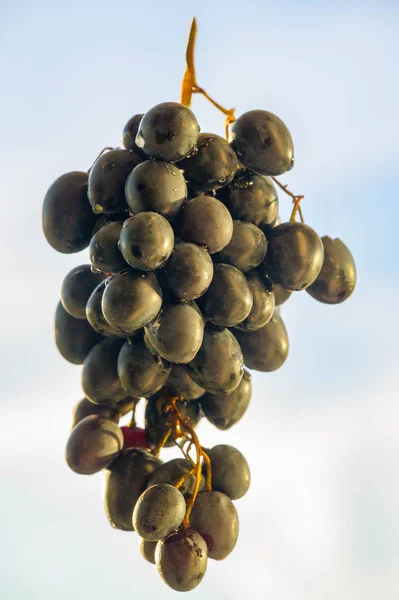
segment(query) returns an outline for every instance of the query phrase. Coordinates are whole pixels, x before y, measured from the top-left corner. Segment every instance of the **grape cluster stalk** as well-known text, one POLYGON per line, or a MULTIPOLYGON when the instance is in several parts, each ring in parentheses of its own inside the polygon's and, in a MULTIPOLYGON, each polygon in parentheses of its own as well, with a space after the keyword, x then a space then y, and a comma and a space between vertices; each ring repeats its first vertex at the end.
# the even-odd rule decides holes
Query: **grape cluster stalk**
POLYGON ((194 589, 204 578, 208 559, 223 560, 236 546, 239 524, 234 502, 244 496, 250 487, 250 468, 241 451, 224 443, 209 449, 202 447, 195 428, 203 417, 220 430, 230 429, 244 416, 251 398, 251 370, 270 372, 283 366, 289 351, 288 334, 279 309, 294 293, 304 290, 321 303, 338 304, 350 297, 356 285, 356 267, 351 253, 341 240, 319 235, 305 223, 300 203, 304 195, 296 195, 276 178, 294 167, 294 147, 290 131, 280 118, 266 110, 251 110, 236 118, 234 109, 224 109, 198 85, 194 65, 196 23, 194 19, 187 48, 187 68, 183 78, 181 102, 164 102, 130 118, 123 131, 123 147, 101 150, 89 171, 75 171, 60 176, 45 195, 42 217, 44 236, 57 252, 72 254, 88 248, 89 262, 78 266, 65 276, 55 314, 55 344, 64 359, 82 367, 83 399, 75 405, 65 453, 68 466, 78 474, 105 473, 104 511, 112 527, 139 535, 141 555, 155 565, 164 582, 178 592, 194 589), (202 94, 225 115, 226 138, 201 131, 196 116, 190 108, 193 94, 202 94), (291 219, 280 223, 277 187, 290 196, 293 203, 291 219), (174 445, 180 449, 183 457, 162 462, 160 453, 174 445), (137 427, 135 409, 140 401, 145 402, 145 427, 137 427), (130 413, 130 425, 119 426, 120 420, 130 413))

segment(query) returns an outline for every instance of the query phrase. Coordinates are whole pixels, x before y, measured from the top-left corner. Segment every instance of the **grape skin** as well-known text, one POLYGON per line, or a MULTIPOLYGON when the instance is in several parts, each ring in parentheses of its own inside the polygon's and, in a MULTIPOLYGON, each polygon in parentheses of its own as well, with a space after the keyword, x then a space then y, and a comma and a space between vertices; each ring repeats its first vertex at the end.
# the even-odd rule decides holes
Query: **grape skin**
POLYGON ((73 364, 79 365, 83 363, 91 350, 97 344, 103 339, 96 331, 94 331, 87 320, 80 319, 76 319, 66 312, 61 302, 58 303, 55 315, 54 333, 55 341, 58 350, 65 360, 73 364))
POLYGON ((74 428, 70 434, 67 443, 65 453, 66 462, 71 469, 77 473, 87 475, 96 473, 109 465, 118 455, 123 447, 123 433, 115 422, 101 417, 97 415, 90 415, 81 420, 74 428))
POLYGON ((207 453, 211 461, 212 481, 212 489, 224 493, 232 500, 237 500, 244 496, 248 491, 250 484, 250 469, 247 461, 240 451, 232 446, 224 444, 220 444, 210 449, 207 453))
POLYGON ((57 252, 68 254, 79 252, 89 245, 92 232, 99 217, 92 212, 87 196, 88 174, 83 172, 70 172, 58 178, 50 187, 45 196, 42 213, 42 228, 47 241, 57 252))
POLYGON ((166 278, 169 285, 174 294, 179 298, 186 301, 195 300, 204 294, 209 287, 213 278, 214 268, 212 260, 207 250, 194 243, 181 242, 176 244, 172 253, 166 266, 166 278))
POLYGON ((180 233, 183 240, 188 242, 192 242, 205 247, 211 255, 220 251, 230 242, 233 232, 233 220, 227 208, 219 201, 215 198, 208 196, 199 196, 185 203, 182 213, 182 219, 180 233))
POLYGON ((255 224, 237 220, 233 220, 233 234, 231 240, 220 252, 214 255, 214 259, 216 262, 229 264, 235 267, 244 273, 246 273, 259 265, 265 257, 268 243, 264 234, 255 224))
POLYGON ((97 286, 89 297, 86 307, 86 317, 92 328, 97 332, 105 336, 117 338, 120 337, 125 337, 124 333, 119 331, 113 327, 106 321, 102 311, 102 297, 109 279, 106 279, 97 286))
POLYGON ((153 212, 142 212, 126 220, 123 225, 120 236, 119 247, 126 262, 133 268, 145 271, 153 271, 163 266, 169 257, 173 250, 174 244, 174 235, 172 227, 169 223, 163 216, 153 212))
POLYGON ((147 488, 140 496, 133 510, 133 527, 142 538, 148 541, 158 541, 164 538, 177 529, 181 524, 184 518, 186 511, 186 503, 184 498, 180 491, 174 487, 166 483, 160 483, 147 488))
POLYGON ((169 392, 174 396, 180 396, 187 400, 195 400, 201 397, 206 391, 196 383, 190 376, 188 368, 185 365, 173 364, 169 377, 165 385, 169 392))
POLYGON ((94 403, 103 404, 114 406, 118 402, 124 399, 128 394, 124 389, 118 376, 117 365, 118 355, 124 340, 108 338, 99 343, 90 351, 85 360, 82 372, 82 388, 87 398, 94 403))
POLYGON ((141 335, 139 338, 134 340, 130 343, 126 342, 121 349, 118 358, 118 375, 125 390, 133 396, 140 397, 148 397, 159 391, 166 381, 169 375, 171 369, 171 365, 160 357, 151 353, 146 347, 141 335))
POLYGON ((247 332, 236 330, 236 335, 243 351, 245 364, 248 368, 260 371, 267 372, 274 371, 281 367, 287 357, 289 348, 288 335, 283 321, 279 315, 274 312, 272 319, 263 327, 255 331, 247 332))
POLYGON ((150 476, 163 463, 158 459, 146 451, 133 449, 131 450, 123 451, 117 459, 113 461, 106 471, 105 476, 103 500, 105 513, 112 527, 125 531, 133 531, 132 514, 138 499, 145 490, 150 476))
MULTIPOLYGON (((175 458, 164 463, 152 474, 147 484, 147 488, 160 483, 167 483, 174 486, 182 476, 191 471, 192 467, 191 463, 187 460, 182 458, 175 458)), ((194 474, 192 474, 185 479, 183 484, 179 488, 180 492, 185 496, 188 496, 192 494, 194 490, 196 478, 194 474)), ((200 493, 205 488, 205 479, 202 474, 199 489, 200 493)))
POLYGON ((119 239, 122 229, 122 222, 117 221, 106 223, 91 239, 89 250, 90 254, 90 260, 94 268, 104 273, 115 273, 127 268, 127 265, 118 246, 119 239))
POLYGON ((248 371, 244 370, 244 374, 240 383, 236 389, 228 394, 216 394, 206 393, 201 397, 200 402, 203 411, 207 419, 220 430, 225 430, 229 429, 239 421, 247 410, 251 397, 251 376, 248 371))
POLYGON ((92 272, 90 265, 82 265, 71 270, 63 280, 61 291, 61 301, 65 310, 72 316, 78 319, 86 319, 86 305, 89 298, 96 286, 104 280, 105 274, 92 272))
POLYGON ((168 586, 177 591, 189 591, 197 587, 202 580, 206 572, 208 557, 206 542, 200 534, 192 529, 188 529, 184 528, 172 534, 157 544, 155 554, 155 558, 158 571, 161 577, 168 586))

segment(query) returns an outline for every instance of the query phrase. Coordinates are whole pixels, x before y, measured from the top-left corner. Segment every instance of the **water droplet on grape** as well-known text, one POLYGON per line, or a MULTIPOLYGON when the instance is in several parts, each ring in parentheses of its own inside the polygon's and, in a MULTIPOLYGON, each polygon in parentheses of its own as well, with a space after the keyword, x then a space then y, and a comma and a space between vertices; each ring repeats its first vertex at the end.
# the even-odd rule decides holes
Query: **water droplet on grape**
POLYGON ((99 204, 94 204, 93 208, 93 212, 96 214, 101 214, 103 210, 103 207, 99 204))
POLYGON ((141 134, 139 131, 136 137, 135 142, 137 146, 138 147, 142 149, 144 146, 144 142, 145 144, 144 138, 141 134))

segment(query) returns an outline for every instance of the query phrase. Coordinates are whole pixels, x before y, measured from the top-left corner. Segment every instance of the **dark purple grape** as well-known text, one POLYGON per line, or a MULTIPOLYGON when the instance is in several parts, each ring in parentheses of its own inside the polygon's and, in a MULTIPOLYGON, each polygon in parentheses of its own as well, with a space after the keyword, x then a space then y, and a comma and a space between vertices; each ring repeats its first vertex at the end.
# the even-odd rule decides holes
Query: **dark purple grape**
POLYGON ((131 343, 126 342, 119 353, 118 362, 118 375, 125 390, 133 396, 140 397, 149 397, 161 389, 168 377, 171 369, 171 365, 160 357, 151 353, 146 347, 140 336, 131 343))
POLYGON ((126 183, 125 192, 127 202, 132 212, 136 214, 149 211, 159 213, 169 220, 175 217, 180 210, 187 197, 187 186, 184 177, 179 169, 174 165, 166 161, 147 160, 136 167, 130 175, 126 183))
POLYGON ((213 197, 207 196, 199 196, 189 201, 184 207, 182 212, 181 237, 184 241, 193 242, 201 246, 206 247, 209 253, 213 254, 220 251, 230 242, 233 232, 233 222, 230 213, 222 203, 213 197))
POLYGON ((231 130, 232 138, 231 144, 241 162, 247 168, 259 174, 272 176, 281 175, 292 168, 294 161, 294 151, 292 139, 289 131, 281 119, 269 112, 262 110, 252 110, 240 116, 233 125, 231 130))
POLYGON ((184 497, 178 489, 166 483, 160 483, 152 486, 144 491, 139 498, 134 508, 133 515, 133 527, 142 538, 151 541, 157 541, 166 537, 180 526, 185 516, 186 510, 186 503, 184 497))
POLYGON ((88 174, 83 172, 72 172, 59 177, 51 186, 47 192, 44 201, 42 215, 42 225, 44 234, 48 243, 59 252, 69 254, 79 252, 88 246, 91 238, 92 232, 98 218, 92 211, 89 203, 87 194, 88 174))
POLYGON ((124 189, 127 178, 133 169, 141 162, 141 158, 137 155, 126 150, 118 149, 103 153, 95 162, 90 171, 88 183, 88 197, 93 210, 96 214, 105 213, 117 213, 126 211, 127 208, 124 189))
POLYGON ((133 450, 123 451, 120 455, 108 468, 105 475, 104 498, 104 509, 107 517, 112 527, 126 531, 133 531, 132 517, 134 508, 138 499, 145 490, 149 478, 156 469, 163 463, 145 450, 133 450))
POLYGON ((196 244, 191 243, 181 242, 176 245, 172 253, 166 266, 166 276, 168 284, 175 295, 180 299, 188 301, 197 299, 207 290, 212 280, 214 268, 212 260, 206 250, 196 244))
MULTIPOLYGON (((151 397, 147 402, 145 413, 145 427, 148 439, 154 444, 160 443, 171 423, 171 413, 166 410, 170 403, 172 396, 163 388, 162 390, 151 397)), ((177 408, 184 418, 189 418, 189 423, 192 427, 196 427, 202 416, 201 410, 199 404, 195 400, 187 401, 183 400, 176 403, 177 408)), ((173 436, 171 435, 165 445, 167 448, 174 445, 173 436)))
POLYGON ((159 572, 163 580, 168 586, 177 591, 189 591, 197 587, 202 580, 206 572, 208 556, 206 543, 199 533, 188 528, 184 528, 170 535, 165 539, 157 543, 155 554, 156 564, 159 572))
POLYGON ((270 285, 267 288, 264 280, 256 271, 249 273, 247 273, 246 278, 253 297, 253 304, 250 312, 247 318, 243 321, 235 326, 237 328, 246 331, 253 331, 259 329, 268 323, 272 317, 275 306, 275 300, 271 281, 269 280, 270 285))
MULTIPOLYGON (((162 483, 167 483, 173 486, 185 475, 192 470, 192 465, 188 460, 181 458, 175 458, 164 463, 151 475, 147 483, 147 487, 162 483)), ((180 492, 185 496, 190 496, 194 491, 196 480, 195 474, 192 474, 187 477, 179 488, 180 492)), ((199 492, 203 491, 205 484, 205 479, 202 474, 200 483, 199 492)))
POLYGON ((149 157, 172 162, 178 161, 189 155, 195 149, 200 129, 196 118, 193 112, 188 108, 181 104, 173 102, 165 102, 155 106, 145 113, 139 125, 139 129, 136 138, 136 143, 149 157))
POLYGON ((140 122, 144 114, 134 114, 129 120, 126 124, 123 131, 123 145, 126 150, 131 150, 142 158, 146 159, 147 157, 143 151, 136 145, 135 140, 138 130, 140 122))
POLYGON ((181 161, 179 167, 184 170, 184 175, 191 189, 206 192, 210 190, 216 190, 229 184, 233 178, 235 174, 237 166, 237 157, 228 142, 218 135, 206 133, 201 133, 198 138, 197 147, 197 152, 188 158, 181 161))
POLYGON ((212 393, 219 394, 229 393, 238 387, 243 375, 243 365, 244 359, 238 342, 234 335, 229 330, 207 325, 204 332, 204 336, 202 346, 193 361, 188 365, 190 375, 194 380, 197 383, 207 391, 212 393))
POLYGON ((116 407, 114 407, 103 405, 97 405, 85 398, 84 398, 76 404, 73 410, 72 415, 72 419, 71 430, 81 421, 88 416, 95 415, 114 421, 118 423, 119 419, 119 415, 116 407))
POLYGON ((74 318, 66 312, 60 301, 56 308, 54 333, 56 346, 60 353, 65 359, 73 364, 82 364, 90 351, 102 338, 97 332, 93 330, 88 321, 74 318))
POLYGON ((224 327, 231 327, 245 320, 248 316, 252 308, 253 302, 252 293, 245 277, 241 271, 230 265, 224 264, 215 264, 214 269, 214 275, 210 286, 206 293, 199 300, 199 304, 205 318, 212 323, 224 327))
POLYGON ((238 422, 242 417, 246 411, 251 398, 251 375, 245 370, 243 377, 239 385, 234 391, 229 394, 213 394, 207 393, 201 397, 200 402, 204 414, 208 420, 220 430, 227 430, 238 422))
POLYGON ((217 196, 228 208, 233 218, 250 222, 261 228, 273 226, 278 216, 279 209, 277 192, 271 179, 254 173, 245 169, 240 169, 231 184, 218 192, 217 196))
POLYGON ((247 461, 240 451, 229 445, 221 444, 214 447, 207 451, 209 457, 211 462, 212 484, 212 489, 227 495, 232 500, 236 500, 244 496, 248 490, 250 485, 250 469, 247 461))
POLYGON ((142 539, 144 538, 139 538, 139 546, 142 557, 149 562, 153 564, 156 564, 155 557, 155 550, 158 542, 152 542, 142 539))
POLYGON ((275 227, 269 235, 269 244, 267 254, 264 262, 265 272, 273 281, 289 291, 299 291, 305 289, 315 281, 323 265, 324 253, 323 243, 317 233, 307 225, 302 223, 289 221, 275 227))
POLYGON ((121 430, 114 421, 96 415, 92 415, 85 418, 76 425, 70 434, 67 442, 65 454, 66 461, 69 467, 77 473, 87 475, 96 473, 108 466, 119 454, 123 447, 123 435, 121 430))
POLYGON ((61 301, 65 310, 72 316, 78 319, 86 319, 86 305, 89 298, 93 291, 106 276, 102 273, 92 272, 90 265, 81 265, 71 270, 63 280, 61 291, 61 301))
POLYGON ((221 560, 230 554, 236 545, 239 529, 239 524, 237 512, 234 505, 228 496, 217 491, 199 493, 190 517, 190 522, 193 529, 199 532, 204 539, 207 545, 209 558, 221 560))
POLYGON ((87 356, 83 366, 82 377, 82 385, 85 396, 94 403, 103 404, 114 406, 128 395, 124 389, 118 376, 117 369, 117 363, 119 352, 125 340, 113 339, 105 339, 94 347, 87 356))
POLYGON ((126 220, 123 225, 120 236, 119 247, 126 262, 133 268, 145 271, 153 271, 161 267, 165 264, 173 250, 174 244, 174 235, 172 227, 164 217, 154 212, 142 212, 126 220))
POLYGON ((244 355, 244 361, 246 366, 251 369, 268 372, 276 370, 281 367, 287 358, 289 346, 287 332, 283 321, 279 315, 275 312, 271 320, 262 328, 255 331, 247 332, 236 330, 235 333, 240 344, 244 355))
POLYGON ((99 284, 94 290, 89 298, 86 307, 86 316, 92 328, 97 332, 105 336, 118 338, 119 337, 125 337, 124 333, 120 332, 113 327, 106 321, 102 311, 102 297, 109 280, 108 278, 99 284))
POLYGON ((181 303, 166 306, 161 310, 157 318, 145 328, 145 331, 151 348, 164 359, 174 363, 188 363, 194 358, 202 344, 204 328, 204 321, 200 312, 194 303, 181 303))
POLYGON ((292 295, 292 291, 290 291, 285 289, 280 285, 276 283, 273 283, 273 291, 275 299, 275 306, 279 306, 286 302, 291 295, 292 295))
POLYGON ((214 262, 230 264, 245 273, 256 267, 262 262, 265 257, 268 243, 264 234, 257 226, 251 223, 237 220, 233 220, 233 234, 229 243, 218 253, 214 255, 214 262))
POLYGON ((187 400, 195 400, 201 397, 206 391, 198 385, 190 376, 188 368, 184 365, 173 364, 170 374, 165 386, 172 395, 177 397, 181 397, 187 400))
POLYGON ((122 222, 115 221, 106 223, 91 239, 89 251, 90 253, 90 260, 94 268, 104 273, 115 273, 127 268, 127 264, 122 255, 118 245, 119 240, 122 229, 122 222))
POLYGON ((352 254, 345 244, 339 239, 333 239, 327 235, 321 238, 324 248, 324 260, 322 268, 317 278, 306 290, 312 297, 321 302, 329 304, 339 304, 346 300, 352 293, 356 284, 356 266, 352 254))
POLYGON ((102 310, 105 318, 109 324, 120 331, 129 335, 151 322, 157 316, 162 304, 162 292, 154 273, 143 273, 131 271, 126 271, 115 275, 111 278, 104 292, 102 300, 102 310))

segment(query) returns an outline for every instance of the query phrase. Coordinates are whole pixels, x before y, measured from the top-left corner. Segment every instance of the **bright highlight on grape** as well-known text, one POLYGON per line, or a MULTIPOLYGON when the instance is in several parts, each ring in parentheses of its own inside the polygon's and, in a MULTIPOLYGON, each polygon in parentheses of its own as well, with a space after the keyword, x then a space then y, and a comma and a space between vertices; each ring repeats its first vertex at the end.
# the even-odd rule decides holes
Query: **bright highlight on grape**
POLYGON ((90 262, 78 266, 65 276, 55 316, 55 341, 60 354, 68 361, 82 366, 83 399, 75 406, 65 454, 68 466, 80 475, 105 471, 104 511, 112 527, 138 534, 142 557, 155 565, 164 582, 178 592, 194 589, 205 576, 208 559, 223 560, 236 546, 239 530, 238 512, 233 502, 246 495, 251 481, 249 464, 239 450, 223 443, 207 450, 200 444, 195 427, 204 417, 220 430, 230 429, 244 416, 251 397, 251 370, 270 372, 282 367, 290 349, 287 332, 279 307, 302 289, 322 303, 338 304, 350 297, 356 285, 356 267, 349 249, 338 239, 320 236, 304 222, 301 204, 304 195, 295 195, 276 178, 294 166, 294 147, 290 131, 280 118, 265 110, 252 110, 235 119, 234 109, 224 109, 197 84, 194 62, 196 23, 194 19, 187 50, 187 68, 183 79, 181 102, 164 102, 130 118, 123 130, 123 148, 108 148, 101 152, 88 172, 72 172, 61 176, 49 188, 43 204, 43 232, 50 245, 60 253, 72 254, 88 248, 90 262), (202 94, 225 115, 227 139, 211 133, 202 133, 191 107, 192 94, 202 94), (280 224, 277 187, 293 199, 291 220, 280 224), (134 409, 142 398, 146 404, 144 429, 137 426, 134 409), (177 445, 183 457, 162 462, 160 452, 177 445), (119 427, 120 418, 131 412, 130 426, 119 427))

